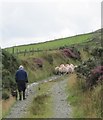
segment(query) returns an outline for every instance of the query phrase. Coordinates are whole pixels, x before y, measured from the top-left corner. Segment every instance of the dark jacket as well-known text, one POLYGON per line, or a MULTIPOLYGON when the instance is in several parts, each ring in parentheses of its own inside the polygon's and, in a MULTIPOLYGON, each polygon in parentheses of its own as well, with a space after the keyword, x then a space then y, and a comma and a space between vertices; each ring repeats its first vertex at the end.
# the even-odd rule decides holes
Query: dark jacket
POLYGON ((17 71, 15 76, 16 82, 23 81, 28 82, 28 78, 27 73, 26 71, 22 69, 23 70, 19 70, 17 71))

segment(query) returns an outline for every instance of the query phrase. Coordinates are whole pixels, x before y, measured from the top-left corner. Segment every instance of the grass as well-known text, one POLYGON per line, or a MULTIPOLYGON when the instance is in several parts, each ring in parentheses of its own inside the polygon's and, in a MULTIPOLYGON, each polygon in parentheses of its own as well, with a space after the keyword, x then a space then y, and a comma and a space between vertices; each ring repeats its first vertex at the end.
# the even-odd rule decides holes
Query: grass
POLYGON ((43 42, 45 43, 32 44, 26 45, 16 46, 13 48, 14 47, 8 48, 5 49, 10 52, 11 54, 14 48, 14 52, 18 51, 16 50, 24 51, 26 49, 28 51, 31 49, 40 50, 38 49, 43 50, 45 50, 58 48, 62 46, 69 46, 75 44, 86 42, 90 40, 92 38, 93 34, 92 33, 88 33, 88 34, 77 35, 75 36, 64 38, 58 39, 53 41, 43 42))
POLYGON ((52 108, 52 100, 49 90, 50 92, 50 89, 54 83, 55 82, 47 82, 49 83, 44 83, 39 85, 38 87, 38 91, 36 96, 34 98, 30 106, 28 111, 29 111, 25 117, 26 118, 50 118, 52 115, 52 111, 53 113, 52 108))
POLYGON ((5 118, 5 116, 9 113, 11 108, 14 104, 16 101, 17 100, 13 97, 10 97, 10 98, 6 100, 2 100, 2 117, 5 118))
POLYGON ((84 80, 81 80, 76 78, 76 74, 72 74, 74 75, 71 75, 68 81, 68 86, 67 84, 69 94, 68 99, 68 100, 70 103, 72 107, 73 112, 72 114, 73 118, 101 118, 101 109, 102 111, 101 104, 102 97, 101 90, 101 84, 100 84, 95 87, 94 88, 92 91, 88 90, 83 92, 83 90, 81 86, 83 86, 83 84, 85 84, 84 80))
POLYGON ((85 51, 84 52, 82 48, 80 53, 81 53, 82 62, 83 61, 89 60, 87 59, 91 57, 90 55, 91 54, 85 51))
POLYGON ((0 100, 0 119, 2 119, 2 100, 0 100))

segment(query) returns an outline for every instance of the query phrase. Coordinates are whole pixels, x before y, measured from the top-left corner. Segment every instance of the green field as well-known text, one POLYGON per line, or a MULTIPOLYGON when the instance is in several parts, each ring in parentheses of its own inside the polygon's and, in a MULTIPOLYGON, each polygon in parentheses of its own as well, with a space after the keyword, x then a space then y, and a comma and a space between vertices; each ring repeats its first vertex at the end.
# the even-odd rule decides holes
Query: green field
POLYGON ((19 51, 23 51, 27 50, 25 51, 36 50, 45 50, 54 49, 58 49, 60 47, 74 45, 75 44, 87 42, 91 40, 93 35, 93 33, 90 33, 86 34, 78 35, 74 36, 65 38, 58 39, 53 41, 43 42, 45 43, 31 44, 18 46, 7 48, 5 49, 11 53, 13 52, 13 47, 14 49, 14 53, 16 53, 18 49, 19 51))

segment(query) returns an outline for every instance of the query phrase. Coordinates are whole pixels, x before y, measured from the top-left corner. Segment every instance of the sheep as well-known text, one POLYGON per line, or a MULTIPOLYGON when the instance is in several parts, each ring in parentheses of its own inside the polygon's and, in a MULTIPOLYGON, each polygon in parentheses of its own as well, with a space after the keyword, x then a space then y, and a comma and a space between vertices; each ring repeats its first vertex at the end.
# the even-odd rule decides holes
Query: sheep
POLYGON ((59 68, 59 73, 62 74, 66 73, 67 69, 66 71, 66 68, 64 64, 61 64, 59 68))
POLYGON ((73 73, 75 68, 78 67, 72 64, 70 64, 71 69, 71 73, 73 73))
POLYGON ((68 64, 65 65, 66 69, 66 73, 69 74, 67 73, 72 73, 72 67, 68 64))
POLYGON ((55 67, 55 74, 57 74, 58 76, 59 72, 59 67, 57 67, 59 66, 55 67))
POLYGON ((78 66, 76 66, 72 64, 67 64, 63 65, 65 64, 60 64, 60 66, 55 67, 55 73, 61 75, 63 75, 65 73, 66 74, 75 72, 74 71, 74 69, 78 66))

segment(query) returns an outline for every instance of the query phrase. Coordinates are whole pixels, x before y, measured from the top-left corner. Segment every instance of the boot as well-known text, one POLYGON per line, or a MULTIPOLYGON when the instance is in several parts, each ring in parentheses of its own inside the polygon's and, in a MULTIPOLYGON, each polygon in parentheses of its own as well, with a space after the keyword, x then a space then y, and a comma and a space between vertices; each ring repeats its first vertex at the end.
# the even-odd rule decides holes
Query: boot
POLYGON ((19 100, 21 100, 21 92, 19 92, 19 100))
POLYGON ((25 91, 23 91, 23 100, 27 99, 25 97, 25 91))

